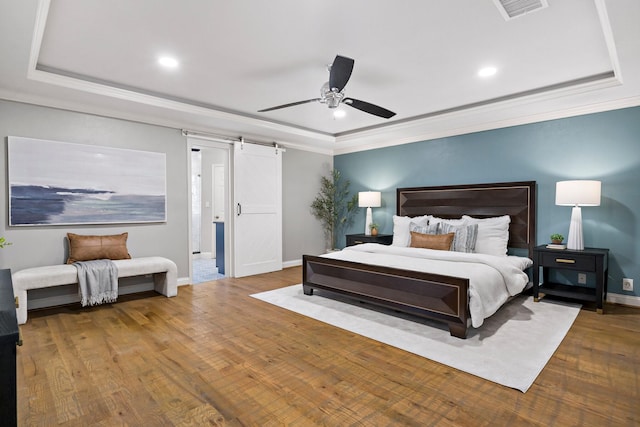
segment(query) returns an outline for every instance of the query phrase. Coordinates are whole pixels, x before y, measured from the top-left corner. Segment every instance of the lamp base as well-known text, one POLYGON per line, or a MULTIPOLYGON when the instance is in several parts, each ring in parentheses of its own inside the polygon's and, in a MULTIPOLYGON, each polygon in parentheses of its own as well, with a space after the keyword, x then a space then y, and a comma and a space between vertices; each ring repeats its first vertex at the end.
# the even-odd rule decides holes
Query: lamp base
POLYGON ((371 207, 367 207, 366 214, 365 226, 365 230, 364 234, 368 236, 372 235, 371 234, 371 230, 370 225, 372 222, 372 211, 371 207))
POLYGON ((574 206, 572 209, 572 213, 568 237, 567 244, 567 249, 576 250, 584 250, 583 234, 582 225, 581 208, 578 206, 574 206))

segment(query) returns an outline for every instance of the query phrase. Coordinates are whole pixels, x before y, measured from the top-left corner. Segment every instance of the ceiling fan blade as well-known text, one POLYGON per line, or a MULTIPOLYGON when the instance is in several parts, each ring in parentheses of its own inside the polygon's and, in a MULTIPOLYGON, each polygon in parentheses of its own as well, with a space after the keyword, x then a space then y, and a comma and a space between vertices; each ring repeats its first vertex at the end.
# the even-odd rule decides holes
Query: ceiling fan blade
POLYGON ((330 70, 329 85, 329 89, 335 89, 339 92, 342 91, 349 80, 354 66, 354 60, 350 58, 338 55, 337 55, 334 60, 330 70))
POLYGON ((343 98, 342 103, 349 105, 352 107, 373 115, 388 119, 396 115, 396 113, 386 109, 370 103, 351 98, 343 98))
POLYGON ((313 99, 312 99, 301 101, 285 104, 273 107, 260 110, 257 112, 266 112, 270 111, 289 107, 313 102, 320 101, 320 98, 315 98, 313 99))

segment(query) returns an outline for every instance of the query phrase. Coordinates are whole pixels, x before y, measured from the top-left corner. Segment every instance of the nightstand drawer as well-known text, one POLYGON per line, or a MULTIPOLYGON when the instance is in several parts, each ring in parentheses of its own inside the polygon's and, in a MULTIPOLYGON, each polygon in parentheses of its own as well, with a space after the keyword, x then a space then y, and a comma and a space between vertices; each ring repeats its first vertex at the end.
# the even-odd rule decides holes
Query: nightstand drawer
POLYGON ((558 251, 560 252, 558 254, 550 253, 541 253, 541 266, 548 267, 553 267, 565 269, 571 269, 585 271, 595 271, 596 262, 595 261, 595 256, 587 255, 569 254, 558 251))

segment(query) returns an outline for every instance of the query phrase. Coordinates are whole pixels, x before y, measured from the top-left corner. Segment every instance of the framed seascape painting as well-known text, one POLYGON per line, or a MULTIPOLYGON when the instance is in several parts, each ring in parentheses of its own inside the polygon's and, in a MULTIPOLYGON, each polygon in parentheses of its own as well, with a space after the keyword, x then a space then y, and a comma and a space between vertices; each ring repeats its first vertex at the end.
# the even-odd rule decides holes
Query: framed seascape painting
POLYGON ((160 153, 8 136, 9 226, 20 226, 131 223, 166 222, 166 157, 164 153, 160 153))

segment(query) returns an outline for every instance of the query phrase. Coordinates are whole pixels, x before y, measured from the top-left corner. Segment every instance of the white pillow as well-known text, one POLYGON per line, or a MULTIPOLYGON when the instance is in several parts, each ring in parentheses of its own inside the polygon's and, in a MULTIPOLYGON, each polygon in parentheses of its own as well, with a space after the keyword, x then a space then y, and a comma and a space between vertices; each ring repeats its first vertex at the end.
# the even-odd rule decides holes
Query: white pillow
POLYGON ((478 224, 478 230, 475 248, 475 253, 488 254, 488 255, 507 256, 507 249, 509 233, 510 216, 506 215, 498 217, 484 218, 475 218, 464 215, 462 218, 466 224, 478 224))
POLYGON ((430 217, 430 222, 433 223, 443 223, 448 224, 452 226, 458 226, 465 225, 465 221, 463 218, 453 219, 446 219, 433 216, 430 217))
POLYGON ((393 220, 394 225, 393 230, 393 235, 392 246, 409 247, 411 239, 410 230, 410 226, 412 222, 418 225, 423 226, 428 225, 430 216, 428 215, 417 217, 400 216, 394 215, 393 220))

